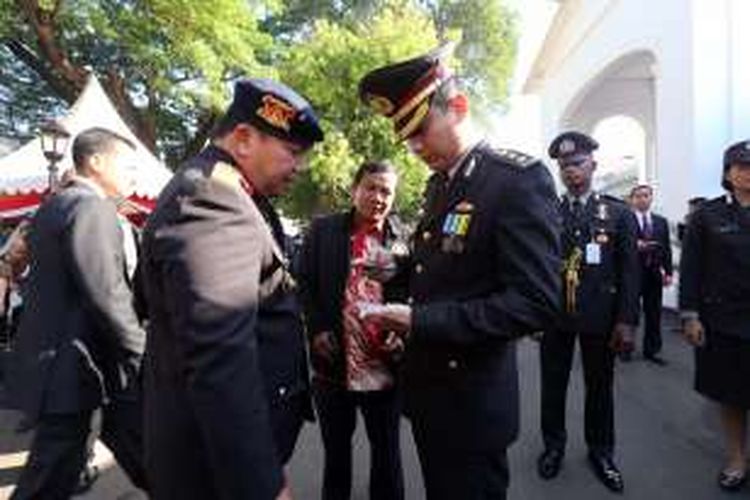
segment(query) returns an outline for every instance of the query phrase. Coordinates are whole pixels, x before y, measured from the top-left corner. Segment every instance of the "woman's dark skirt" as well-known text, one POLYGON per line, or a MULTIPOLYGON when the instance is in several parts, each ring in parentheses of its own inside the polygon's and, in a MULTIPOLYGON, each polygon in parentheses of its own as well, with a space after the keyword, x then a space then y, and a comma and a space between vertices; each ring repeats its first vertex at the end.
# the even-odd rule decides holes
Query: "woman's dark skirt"
POLYGON ((721 404, 750 410, 750 339, 746 339, 709 332, 706 336, 705 345, 695 349, 696 360, 695 387, 697 392, 721 404))

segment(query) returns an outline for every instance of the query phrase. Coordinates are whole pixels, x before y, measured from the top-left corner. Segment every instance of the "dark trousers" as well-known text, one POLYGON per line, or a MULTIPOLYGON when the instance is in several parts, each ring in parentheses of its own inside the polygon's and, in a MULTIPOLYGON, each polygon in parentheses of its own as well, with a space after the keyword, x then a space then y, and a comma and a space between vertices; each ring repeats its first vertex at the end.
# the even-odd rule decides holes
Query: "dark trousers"
POLYGON ((449 449, 443 445, 445 437, 424 430, 427 426, 421 424, 419 416, 413 416, 412 421, 412 429, 420 461, 427 500, 505 500, 509 479, 509 472, 506 449, 490 450, 486 449, 449 449))
POLYGON ((320 382, 315 382, 313 392, 318 414, 325 455, 323 487, 322 500, 349 500, 351 492, 352 472, 352 438, 356 425, 356 411, 359 407, 363 417, 371 451, 369 490, 371 500, 404 500, 403 476, 400 451, 400 404, 397 391, 393 390, 366 392, 349 391, 320 382))
POLYGON ((643 268, 641 275, 641 295, 642 305, 645 321, 643 344, 642 346, 644 355, 649 356, 659 353, 662 347, 661 326, 662 295, 663 293, 661 272, 657 269, 647 269, 643 268))
MULTIPOLYGON (((46 414, 39 418, 29 456, 11 500, 65 500, 70 498, 78 483, 79 477, 86 463, 88 452, 87 440, 90 434, 94 411, 88 411, 75 414, 46 414)), ((118 401, 107 405, 102 411, 101 429, 99 437, 112 452, 116 460, 136 487, 147 490, 143 465, 142 428, 140 406, 131 401, 118 401)))
POLYGON ((542 395, 542 407, 541 424, 545 448, 564 451, 567 438, 565 416, 567 391, 572 363, 576 337, 578 337, 582 355, 585 386, 585 439, 590 451, 611 457, 614 450, 614 412, 613 389, 614 354, 608 344, 611 336, 600 334, 580 334, 553 331, 544 335, 541 345, 542 395))

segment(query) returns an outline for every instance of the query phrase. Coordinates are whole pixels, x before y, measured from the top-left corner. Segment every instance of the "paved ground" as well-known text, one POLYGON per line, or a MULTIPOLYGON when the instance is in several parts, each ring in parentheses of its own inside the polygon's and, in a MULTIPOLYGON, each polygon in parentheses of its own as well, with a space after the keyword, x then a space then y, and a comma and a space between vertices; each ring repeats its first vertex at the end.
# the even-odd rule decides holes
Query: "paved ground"
MULTIPOLYGON (((723 494, 716 489, 714 477, 722 461, 714 407, 691 390, 692 352, 667 325, 664 353, 671 363, 666 367, 657 367, 637 359, 630 363, 618 365, 616 394, 618 457, 626 482, 626 493, 621 498, 643 500, 717 500, 749 496, 747 490, 739 495, 723 494)), ((522 385, 522 436, 511 452, 512 483, 509 498, 516 500, 599 500, 612 496, 593 477, 586 464, 582 433, 582 384, 579 360, 576 361, 568 407, 570 440, 564 469, 559 478, 551 482, 544 482, 535 475, 534 464, 541 445, 538 432, 539 412, 539 374, 537 345, 530 341, 524 341, 520 350, 522 385)), ((290 468, 295 497, 301 499, 318 499, 322 453, 316 426, 306 426, 290 468)), ((0 409, 0 500, 8 496, 23 460, 29 436, 15 434, 12 430, 19 418, 15 412, 0 409)), ((97 457, 105 471, 90 493, 76 498, 89 499, 137 500, 147 498, 131 488, 104 449, 100 447, 97 457)), ((403 446, 407 499, 423 500, 419 468, 408 424, 404 421, 403 446)), ((367 500, 367 445, 360 427, 355 440, 355 471, 353 500, 367 500)))

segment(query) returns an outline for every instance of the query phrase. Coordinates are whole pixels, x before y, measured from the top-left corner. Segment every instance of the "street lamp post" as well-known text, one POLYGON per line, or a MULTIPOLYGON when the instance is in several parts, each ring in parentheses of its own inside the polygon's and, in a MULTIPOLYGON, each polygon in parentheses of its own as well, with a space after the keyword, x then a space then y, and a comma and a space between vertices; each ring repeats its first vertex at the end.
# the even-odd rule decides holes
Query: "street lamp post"
POLYGON ((49 161, 48 168, 49 175, 48 180, 48 185, 50 193, 54 193, 57 189, 59 183, 57 163, 63 158, 69 140, 71 135, 64 127, 54 120, 46 121, 40 128, 41 145, 44 156, 49 161))

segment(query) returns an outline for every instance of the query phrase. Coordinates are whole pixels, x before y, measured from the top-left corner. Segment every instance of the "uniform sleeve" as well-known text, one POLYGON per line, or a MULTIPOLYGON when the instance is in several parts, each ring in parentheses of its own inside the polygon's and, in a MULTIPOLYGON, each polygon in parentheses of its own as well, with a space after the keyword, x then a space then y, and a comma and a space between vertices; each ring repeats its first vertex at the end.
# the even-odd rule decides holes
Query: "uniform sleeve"
POLYGON ((124 248, 121 231, 115 208, 110 202, 92 197, 81 202, 73 213, 71 220, 67 227, 66 250, 66 261, 88 309, 104 334, 109 335, 123 357, 123 361, 138 367, 145 348, 145 333, 141 328, 133 307, 133 297, 125 276, 124 248))
POLYGON ((618 289, 618 306, 616 322, 636 326, 638 322, 639 306, 638 302, 640 285, 640 264, 637 247, 638 223, 635 215, 629 210, 623 208, 617 222, 617 231, 616 235, 617 255, 616 265, 618 289))
POLYGON ((700 309, 700 299, 703 279, 702 272, 702 263, 705 259, 703 246, 704 236, 704 226, 703 211, 699 210, 691 215, 687 224, 683 240, 680 263, 679 290, 679 297, 678 301, 680 311, 691 311, 697 313, 700 309))
POLYGON ((434 302, 415 306, 413 312, 413 335, 418 338, 458 343, 473 343, 491 337, 509 338, 549 329, 556 321, 560 312, 561 290, 560 231, 561 227, 553 181, 545 166, 539 162, 508 177, 497 194, 496 212, 493 233, 486 236, 494 239, 496 291, 480 298, 459 302, 434 302))
POLYGON ((163 255, 160 267, 164 298, 178 349, 175 354, 186 382, 188 398, 206 450, 211 473, 221 500, 245 498, 273 499, 283 484, 282 468, 276 453, 260 365, 257 326, 261 264, 262 220, 242 206, 245 202, 237 192, 225 196, 203 195, 199 193, 182 201, 174 222, 155 235, 156 255, 163 255))

